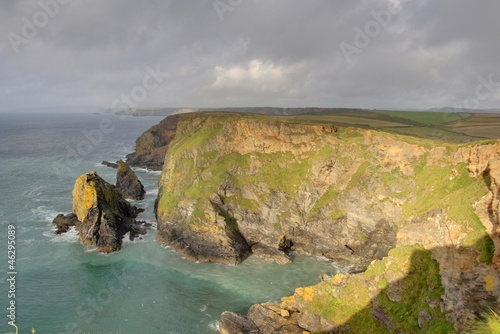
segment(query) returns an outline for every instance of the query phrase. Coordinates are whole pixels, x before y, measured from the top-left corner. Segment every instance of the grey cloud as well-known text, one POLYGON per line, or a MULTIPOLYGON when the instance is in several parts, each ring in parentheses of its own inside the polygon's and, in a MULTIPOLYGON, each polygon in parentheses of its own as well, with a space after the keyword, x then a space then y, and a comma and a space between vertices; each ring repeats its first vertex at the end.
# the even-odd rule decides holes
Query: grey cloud
MULTIPOLYGON (((356 27, 364 31, 367 24, 376 22, 372 13, 383 11, 398 0, 358 1, 322 0, 300 1, 270 0, 243 0, 220 18, 214 6, 217 0, 184 1, 180 0, 118 1, 74 0, 59 8, 59 13, 50 19, 27 44, 20 45, 18 55, 13 51, 7 37, 9 31, 21 35, 22 17, 30 19, 41 9, 37 2, 9 1, 0 3, 0 27, 4 37, 0 43, 0 97, 5 111, 19 108, 88 105, 106 108, 121 94, 129 93, 144 78, 146 66, 159 67, 170 74, 162 86, 151 92, 139 106, 185 106, 200 107, 265 105, 280 106, 341 106, 385 108, 425 108, 445 106, 460 102, 473 93, 480 75, 491 76, 500 83, 500 45, 495 42, 500 26, 500 2, 492 0, 475 3, 463 0, 423 1, 401 0, 402 12, 391 16, 389 25, 371 38, 368 46, 361 48, 352 63, 347 62, 340 47, 342 42, 355 46, 356 27)), ((480 103, 483 108, 498 107, 500 94, 480 103)), ((59 0, 41 0, 48 4, 59 0)))

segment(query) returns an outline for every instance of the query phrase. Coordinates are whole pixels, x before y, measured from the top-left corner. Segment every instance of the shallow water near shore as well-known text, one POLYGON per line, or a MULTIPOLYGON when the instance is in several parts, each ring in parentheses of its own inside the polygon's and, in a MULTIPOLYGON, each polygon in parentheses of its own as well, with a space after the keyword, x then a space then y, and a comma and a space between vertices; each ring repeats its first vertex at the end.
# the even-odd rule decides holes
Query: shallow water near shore
MULTIPOLYGON (((2 255, 7 253, 7 233, 9 224, 16 227, 16 321, 21 333, 28 333, 33 326, 38 333, 213 333, 218 331, 218 319, 222 311, 228 310, 245 313, 252 304, 277 300, 281 297, 292 294, 295 287, 317 283, 319 274, 337 272, 335 265, 317 258, 301 255, 295 257, 293 264, 280 266, 251 257, 238 266, 189 262, 155 241, 154 201, 157 195, 157 183, 160 173, 139 169, 135 171, 147 190, 146 199, 135 204, 146 209, 138 218, 153 223, 153 228, 143 239, 132 241, 126 240, 120 252, 104 255, 79 244, 75 230, 58 237, 50 221, 58 214, 70 212, 72 203, 71 191, 76 177, 93 169, 110 183, 115 183, 116 171, 100 164, 102 160, 114 161, 133 151, 135 140, 144 131, 160 121, 163 117, 121 117, 109 114, 53 114, 49 115, 25 114, 0 114, 0 181, 2 185, 0 196, 0 244, 2 255)), ((3 334, 15 329, 7 323, 8 292, 7 275, 8 268, 7 256, 3 255, 0 263, 1 329, 3 334)))

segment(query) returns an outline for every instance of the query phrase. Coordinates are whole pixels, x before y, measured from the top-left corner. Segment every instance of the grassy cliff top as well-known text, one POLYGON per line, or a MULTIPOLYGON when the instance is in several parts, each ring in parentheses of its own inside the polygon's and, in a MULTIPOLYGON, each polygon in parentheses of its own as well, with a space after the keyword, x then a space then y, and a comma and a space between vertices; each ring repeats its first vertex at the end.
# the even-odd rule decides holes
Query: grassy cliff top
POLYGON ((474 114, 459 112, 455 113, 439 112, 425 112, 381 110, 347 109, 331 109, 325 110, 306 114, 285 116, 255 114, 249 113, 241 113, 222 111, 198 112, 183 115, 183 118, 191 119, 202 116, 219 117, 223 119, 232 118, 266 120, 300 124, 315 124, 334 125, 340 127, 347 127, 351 126, 368 129, 377 129, 393 134, 400 134, 452 143, 467 143, 500 138, 500 114, 474 114))

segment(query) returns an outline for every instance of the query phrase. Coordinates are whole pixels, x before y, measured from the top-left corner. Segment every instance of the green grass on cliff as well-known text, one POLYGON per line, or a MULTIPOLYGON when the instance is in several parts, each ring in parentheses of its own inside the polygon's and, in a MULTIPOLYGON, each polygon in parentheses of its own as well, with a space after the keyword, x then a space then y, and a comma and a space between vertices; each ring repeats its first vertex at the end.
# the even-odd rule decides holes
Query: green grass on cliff
POLYGON ((418 331, 422 333, 453 333, 453 325, 445 320, 445 315, 440 309, 441 297, 444 293, 439 272, 439 265, 437 261, 432 259, 430 251, 424 249, 418 246, 407 246, 394 249, 389 252, 389 256, 396 257, 400 261, 395 261, 385 268, 388 272, 401 270, 405 266, 405 277, 399 282, 390 284, 377 296, 377 300, 380 306, 391 318, 395 324, 394 327, 404 333, 410 333, 418 331), (432 319, 420 329, 418 322, 418 317, 421 312, 427 312, 432 319), (391 295, 396 295, 400 294, 402 300, 396 301, 391 295), (404 263, 409 260, 409 264, 404 263))
POLYGON ((473 329, 472 333, 475 334, 496 334, 500 333, 500 316, 497 312, 493 311, 490 311, 486 316, 484 320, 484 321, 479 320, 473 325, 473 329))
POLYGON ((462 225, 464 232, 469 232, 462 244, 463 247, 472 247, 481 252, 481 261, 489 264, 493 255, 492 241, 488 236, 485 229, 475 211, 474 205, 480 199, 487 194, 488 190, 482 178, 478 178, 470 177, 466 166, 463 162, 455 166, 449 166, 443 167, 430 165, 424 166, 417 174, 415 178, 416 186, 414 199, 404 204, 403 209, 405 219, 418 216, 436 209, 442 208, 448 212, 449 218, 462 225))
POLYGON ((262 163, 259 172, 253 175, 243 175, 239 177, 238 184, 242 186, 249 183, 263 183, 267 185, 270 190, 280 191, 288 195, 291 195, 298 190, 303 181, 306 179, 310 169, 310 162, 306 160, 298 160, 291 152, 279 152, 267 154, 255 152, 252 155, 253 160, 262 163))
POLYGON ((393 332, 410 333, 453 333, 453 325, 445 320, 445 313, 440 310, 441 297, 444 293, 439 274, 439 265, 436 260, 432 259, 430 251, 418 246, 403 246, 390 251, 389 256, 381 260, 373 262, 364 273, 349 277, 347 282, 337 287, 329 282, 323 282, 310 288, 304 288, 303 293, 296 295, 299 304, 303 306, 303 310, 320 316, 332 322, 343 326, 347 325, 351 333, 389 333, 393 332), (418 318, 421 313, 427 313, 431 320, 423 323, 421 329, 418 323, 418 318), (374 297, 370 296, 375 286, 381 290, 374 297), (383 320, 375 318, 374 314, 383 315, 383 320), (401 276, 401 279, 393 279, 401 276))
POLYGON ((361 187, 362 185, 361 180, 367 169, 370 165, 370 161, 364 161, 357 169, 356 171, 351 178, 347 186, 346 191, 348 191, 353 188, 356 187, 361 187))
POLYGON ((311 217, 315 215, 321 208, 325 206, 341 194, 341 192, 337 189, 336 185, 332 184, 328 189, 316 202, 313 208, 310 210, 309 215, 311 217))
MULTIPOLYGON (((216 193, 220 185, 226 180, 233 181, 234 177, 239 174, 249 166, 249 158, 237 153, 231 153, 220 157, 211 161, 209 166, 205 168, 201 167, 195 167, 194 175, 200 176, 196 178, 197 183, 188 183, 181 187, 185 196, 188 198, 198 200, 207 200, 212 194, 216 193)), ((180 175, 191 175, 189 174, 184 174, 185 171, 179 170, 180 175)))

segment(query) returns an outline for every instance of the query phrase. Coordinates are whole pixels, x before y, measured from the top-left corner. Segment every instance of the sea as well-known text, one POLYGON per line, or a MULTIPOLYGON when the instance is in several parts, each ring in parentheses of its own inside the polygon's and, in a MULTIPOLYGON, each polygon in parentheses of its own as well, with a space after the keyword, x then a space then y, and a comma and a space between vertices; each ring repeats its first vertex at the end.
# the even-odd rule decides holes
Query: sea
POLYGON ((34 113, 0 113, 0 333, 16 333, 15 323, 19 333, 56 333, 114 334, 119 333, 174 333, 189 334, 218 333, 220 313, 227 310, 245 314, 252 304, 278 300, 293 293, 296 287, 316 284, 321 273, 335 274, 342 269, 325 259, 304 255, 295 255, 293 264, 277 265, 251 256, 240 265, 232 266, 210 263, 194 263, 155 241, 156 225, 153 209, 160 172, 137 168, 135 171, 147 191, 145 200, 132 202, 146 210, 137 218, 152 223, 154 227, 141 239, 129 240, 126 235, 121 251, 110 254, 102 254, 89 247, 80 244, 75 230, 57 236, 52 221, 58 213, 70 213, 72 208, 72 190, 76 177, 93 170, 113 185, 116 180, 116 171, 101 164, 103 160, 114 161, 125 158, 126 154, 133 152, 135 141, 143 132, 160 121, 163 117, 143 117, 121 116, 105 113, 34 113))

